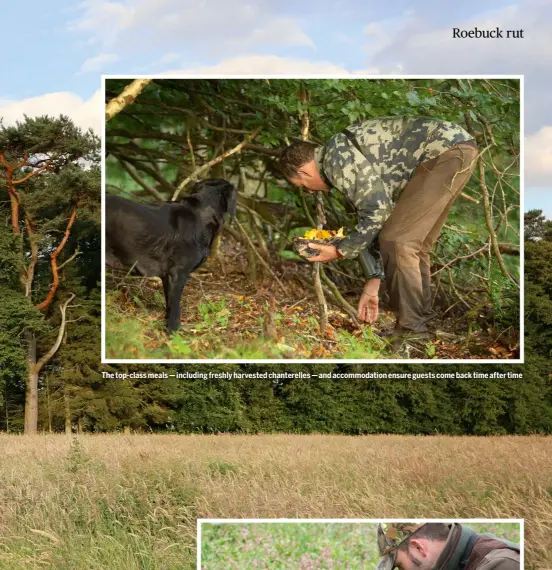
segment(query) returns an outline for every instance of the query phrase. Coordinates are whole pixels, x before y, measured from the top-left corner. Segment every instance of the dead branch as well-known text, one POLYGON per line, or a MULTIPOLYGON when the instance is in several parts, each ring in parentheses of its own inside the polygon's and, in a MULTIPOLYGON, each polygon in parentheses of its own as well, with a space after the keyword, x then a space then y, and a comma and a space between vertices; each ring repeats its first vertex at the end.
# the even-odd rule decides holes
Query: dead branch
POLYGON ((186 138, 190 155, 192 166, 192 171, 195 171, 196 167, 195 156, 193 147, 190 136, 190 131, 188 126, 186 131, 187 135, 186 138))
POLYGON ((198 175, 231 155, 241 151, 244 145, 256 137, 261 130, 262 129, 258 128, 239 144, 205 164, 198 168, 189 176, 180 183, 173 195, 171 200, 173 201, 177 200, 180 193, 190 181, 196 179, 198 175))
POLYGON ((444 226, 445 228, 458 233, 470 235, 474 235, 474 232, 466 231, 467 230, 462 230, 453 226, 450 226, 446 224, 444 224, 444 226))
POLYGON ((124 109, 128 105, 132 103, 140 93, 152 80, 150 79, 136 79, 125 87, 120 95, 110 100, 106 107, 105 120, 108 121, 124 109))
POLYGON ((287 290, 280 279, 275 274, 259 252, 257 250, 247 233, 243 227, 240 223, 237 218, 234 220, 237 225, 246 241, 252 249, 259 260, 263 266, 267 269, 277 282, 284 293, 287 295, 287 290))
MULTIPOLYGON (((321 268, 319 262, 314 262, 313 277, 314 287, 319 306, 320 316, 320 329, 322 333, 327 329, 328 323, 328 311, 327 304, 321 282, 320 270, 321 268)), ((316 225, 317 229, 322 229, 323 225, 326 222, 323 207, 322 197, 318 192, 316 196, 317 201, 316 212, 317 213, 316 220, 316 225)))
POLYGON ((460 196, 461 197, 476 204, 479 204, 480 202, 480 201, 461 191, 460 196))
POLYGON ((69 298, 60 306, 60 310, 62 318, 57 337, 55 342, 48 352, 43 355, 35 364, 35 373, 38 374, 45 364, 48 363, 55 354, 59 348, 61 344, 64 335, 66 323, 66 311, 67 307, 71 301, 75 298, 75 294, 71 293, 69 298))
MULTIPOLYGON (((319 321, 321 334, 326 331, 328 324, 328 309, 321 280, 321 267, 319 262, 313 262, 313 282, 319 308, 319 321)), ((318 192, 316 195, 317 202, 316 209, 316 225, 317 229, 321 229, 326 221, 325 219, 322 196, 318 192)), ((308 108, 303 113, 301 124, 301 137, 304 141, 308 140, 309 136, 310 117, 308 108)), ((302 85, 298 93, 298 98, 301 103, 308 104, 309 98, 308 92, 306 86, 302 85)), ((304 197, 302 197, 305 207, 304 197)), ((306 212, 308 216, 308 208, 306 212)))
POLYGON ((327 276, 323 268, 322 267, 320 273, 322 280, 331 291, 334 297, 337 302, 345 311, 351 318, 355 326, 360 326, 358 321, 356 317, 356 312, 354 308, 344 299, 335 283, 327 276))
MULTIPOLYGON (((519 288, 519 284, 513 276, 509 272, 506 267, 499 248, 496 233, 493 228, 492 211, 489 197, 489 193, 485 179, 485 165, 482 156, 485 151, 492 146, 492 143, 480 152, 477 159, 478 163, 479 179, 479 184, 483 197, 483 201, 485 217, 493 252, 504 275, 515 283, 519 288)), ((471 135, 475 137, 475 133, 469 113, 465 113, 466 124, 471 135)))
POLYGON ((519 284, 513 276, 509 272, 506 267, 500 251, 496 234, 493 227, 492 215, 488 190, 485 180, 485 167, 481 155, 478 160, 479 172, 479 177, 480 187, 483 193, 485 217, 494 254, 504 275, 514 282, 519 288, 519 284))
POLYGON ((28 268, 26 269, 24 279, 25 293, 25 297, 29 297, 31 295, 32 283, 34 279, 35 270, 38 260, 38 247, 36 242, 36 238, 33 225, 27 212, 25 221, 31 249, 31 257, 28 268))
MULTIPOLYGON (((123 160, 128 163, 132 165, 136 168, 149 175, 156 180, 161 188, 170 193, 172 193, 175 187, 169 183, 162 175, 153 168, 150 167, 145 164, 143 164, 141 160, 124 156, 123 160)), ((120 160, 119 153, 113 152, 113 155, 120 160)))
POLYGON ((165 202, 165 198, 159 193, 157 189, 150 185, 146 183, 144 179, 139 175, 135 167, 120 157, 116 156, 119 162, 124 169, 131 177, 134 180, 145 190, 156 198, 158 201, 165 202))
POLYGON ((316 226, 316 223, 308 207, 306 200, 304 191, 301 187, 300 192, 300 197, 303 210, 312 228, 316 226))
POLYGON ((60 265, 58 266, 58 270, 60 270, 66 265, 76 258, 76 257, 82 253, 83 252, 80 252, 78 248, 77 248, 73 254, 65 261, 60 265))
POLYGON ((449 274, 450 284, 452 289, 458 298, 468 309, 471 308, 471 307, 460 293, 454 283, 451 270, 450 268, 447 268, 448 276, 449 274))
POLYGON ((466 259, 474 257, 481 253, 488 251, 489 245, 487 242, 485 245, 476 251, 466 255, 457 257, 443 266, 439 269, 431 274, 432 277, 436 275, 445 269, 447 269, 458 261, 462 259, 466 259))

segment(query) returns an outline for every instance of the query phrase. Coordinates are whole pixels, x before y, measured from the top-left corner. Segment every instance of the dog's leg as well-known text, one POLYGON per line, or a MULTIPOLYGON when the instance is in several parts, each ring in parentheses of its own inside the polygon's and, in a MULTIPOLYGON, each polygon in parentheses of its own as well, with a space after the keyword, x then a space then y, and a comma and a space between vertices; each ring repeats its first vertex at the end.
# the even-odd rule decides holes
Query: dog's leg
POLYGON ((168 296, 169 300, 168 329, 169 333, 176 331, 180 326, 180 317, 181 313, 180 308, 181 298, 183 289, 187 281, 189 273, 187 272, 173 270, 169 271, 169 287, 168 296))
POLYGON ((168 319, 170 312, 171 301, 169 283, 169 276, 165 274, 162 278, 163 288, 165 300, 166 307, 165 312, 165 318, 168 319))

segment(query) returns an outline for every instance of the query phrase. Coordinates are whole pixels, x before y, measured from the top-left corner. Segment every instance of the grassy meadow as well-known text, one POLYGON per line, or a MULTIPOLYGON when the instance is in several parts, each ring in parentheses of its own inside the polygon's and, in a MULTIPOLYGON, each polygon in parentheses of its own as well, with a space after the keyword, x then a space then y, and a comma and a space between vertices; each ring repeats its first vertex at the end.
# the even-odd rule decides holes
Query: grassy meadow
POLYGON ((526 569, 552 566, 552 437, 468 437, 269 435, 248 436, 110 435, 24 437, 5 435, 0 437, 0 570, 24 570, 47 568, 59 570, 169 570, 196 568, 196 518, 426 518, 525 518, 526 569))

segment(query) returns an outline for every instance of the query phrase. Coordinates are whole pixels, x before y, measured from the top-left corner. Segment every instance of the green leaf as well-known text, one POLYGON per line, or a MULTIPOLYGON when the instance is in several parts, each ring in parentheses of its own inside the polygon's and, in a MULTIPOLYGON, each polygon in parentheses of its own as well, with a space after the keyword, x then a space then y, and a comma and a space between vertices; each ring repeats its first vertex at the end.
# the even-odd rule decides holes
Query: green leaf
POLYGON ((410 91, 407 95, 407 100, 411 106, 419 106, 420 104, 420 99, 418 95, 415 91, 410 91))

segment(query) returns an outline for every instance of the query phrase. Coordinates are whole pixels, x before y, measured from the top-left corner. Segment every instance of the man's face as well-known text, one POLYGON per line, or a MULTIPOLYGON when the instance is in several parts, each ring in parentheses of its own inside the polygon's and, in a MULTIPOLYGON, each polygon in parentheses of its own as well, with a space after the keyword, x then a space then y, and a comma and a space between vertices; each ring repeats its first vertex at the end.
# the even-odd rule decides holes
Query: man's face
POLYGON ((328 191, 329 188, 320 175, 314 161, 304 164, 298 171, 297 176, 288 179, 291 184, 295 186, 302 187, 308 192, 311 193, 318 191, 328 191))
POLYGON ((444 546, 444 542, 440 542, 423 539, 418 539, 412 538, 408 543, 405 548, 401 548, 397 550, 395 562, 395 567, 401 570, 431 570, 435 562, 438 558, 444 546))

